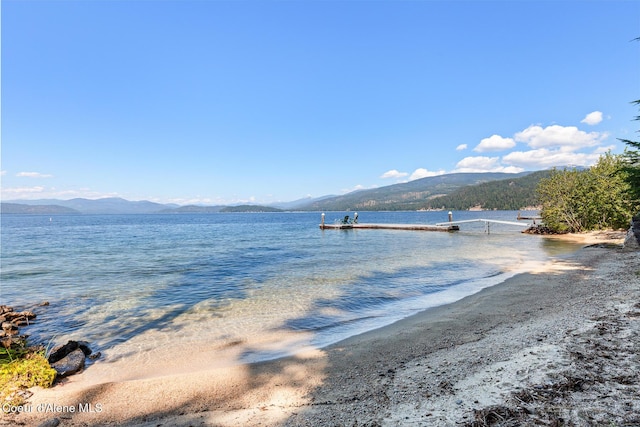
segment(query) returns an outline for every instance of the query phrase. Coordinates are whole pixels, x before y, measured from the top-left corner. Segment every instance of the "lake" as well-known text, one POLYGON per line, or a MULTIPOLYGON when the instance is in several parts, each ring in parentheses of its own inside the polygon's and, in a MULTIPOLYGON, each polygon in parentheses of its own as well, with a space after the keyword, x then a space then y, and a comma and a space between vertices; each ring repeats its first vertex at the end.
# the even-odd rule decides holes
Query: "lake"
MULTIPOLYGON (((159 348, 183 348, 190 345, 206 347, 207 354, 229 354, 225 363, 242 363, 276 358, 307 347, 322 347, 358 333, 377 328, 426 309, 451 302, 501 282, 532 264, 569 253, 578 247, 520 233, 521 227, 494 224, 487 235, 482 224, 462 224, 459 233, 386 230, 319 230, 320 212, 312 213, 238 213, 159 215, 3 215, 1 227, 1 272, 0 303, 24 308, 48 300, 49 307, 37 307, 38 325, 28 329, 33 341, 62 343, 72 339, 88 341, 108 362, 124 358, 152 358, 159 348), (224 353, 233 347, 242 347, 242 351, 224 353)), ((433 223, 447 221, 447 212, 359 212, 360 223, 433 223)), ((516 221, 517 212, 464 212, 453 212, 455 220, 483 218, 516 221)), ((343 217, 346 212, 326 212, 327 223, 343 217)))

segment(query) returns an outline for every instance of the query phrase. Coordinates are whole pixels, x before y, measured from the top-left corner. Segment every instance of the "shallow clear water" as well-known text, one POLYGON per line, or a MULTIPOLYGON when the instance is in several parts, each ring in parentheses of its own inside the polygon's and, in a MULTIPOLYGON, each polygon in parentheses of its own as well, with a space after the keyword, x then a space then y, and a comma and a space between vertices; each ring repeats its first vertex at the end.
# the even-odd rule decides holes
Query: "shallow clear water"
MULTIPOLYGON (((424 309, 459 299, 513 275, 524 261, 539 261, 571 251, 576 247, 551 245, 537 236, 523 235, 520 227, 493 225, 487 235, 482 224, 463 224, 459 233, 380 230, 319 230, 320 213, 171 215, 106 215, 48 216, 2 215, 0 303, 22 307, 48 301, 51 306, 39 308, 39 326, 29 331, 35 341, 84 339, 106 354, 107 359, 145 354, 166 343, 208 343, 213 350, 241 342, 272 341, 242 354, 241 361, 261 360, 279 356, 304 345, 323 346, 349 336, 384 325, 424 309)), ((360 223, 433 223, 447 221, 446 212, 361 212, 360 223)), ((515 221, 516 212, 454 212, 455 219, 490 218, 515 221)), ((326 213, 327 223, 345 213, 326 213)))

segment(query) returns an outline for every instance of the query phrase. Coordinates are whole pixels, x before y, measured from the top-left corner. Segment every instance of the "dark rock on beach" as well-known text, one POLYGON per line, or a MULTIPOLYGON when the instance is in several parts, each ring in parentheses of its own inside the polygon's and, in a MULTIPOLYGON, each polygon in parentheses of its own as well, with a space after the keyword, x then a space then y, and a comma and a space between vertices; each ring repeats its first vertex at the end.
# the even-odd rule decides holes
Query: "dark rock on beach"
POLYGON ((57 361, 52 363, 50 362, 52 368, 56 370, 57 378, 60 379, 79 372, 83 370, 85 366, 85 361, 86 355, 80 348, 76 348, 61 359, 57 361))
POLYGON ((92 351, 88 346, 86 342, 69 340, 66 344, 54 348, 48 358, 48 360, 51 365, 57 372, 57 378, 61 379, 65 377, 79 372, 83 370, 85 366, 85 358, 91 355, 92 351))
POLYGON ((59 424, 60 426, 60 419, 58 418, 53 418, 48 420, 47 420, 37 426, 40 427, 57 427, 59 424))
POLYGON ((61 346, 55 347, 51 353, 48 358, 49 363, 54 363, 59 361, 71 353, 79 349, 85 356, 89 356, 92 352, 92 351, 88 346, 86 342, 81 341, 81 342, 70 340, 65 344, 61 346))
POLYGON ((640 215, 633 217, 630 228, 625 239, 624 244, 624 248, 635 249, 637 250, 640 249, 640 215))
POLYGON ((541 224, 537 224, 529 227, 523 231, 521 232, 526 234, 545 235, 551 235, 560 234, 549 228, 541 224))

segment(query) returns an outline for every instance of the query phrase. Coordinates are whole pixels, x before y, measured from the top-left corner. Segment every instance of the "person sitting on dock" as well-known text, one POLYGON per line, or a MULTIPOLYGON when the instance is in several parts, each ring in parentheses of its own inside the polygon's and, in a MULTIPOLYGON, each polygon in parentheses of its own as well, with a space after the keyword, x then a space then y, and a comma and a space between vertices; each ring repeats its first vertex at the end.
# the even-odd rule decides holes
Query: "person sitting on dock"
POLYGON ((349 215, 346 215, 343 220, 342 223, 345 224, 349 224, 349 215))

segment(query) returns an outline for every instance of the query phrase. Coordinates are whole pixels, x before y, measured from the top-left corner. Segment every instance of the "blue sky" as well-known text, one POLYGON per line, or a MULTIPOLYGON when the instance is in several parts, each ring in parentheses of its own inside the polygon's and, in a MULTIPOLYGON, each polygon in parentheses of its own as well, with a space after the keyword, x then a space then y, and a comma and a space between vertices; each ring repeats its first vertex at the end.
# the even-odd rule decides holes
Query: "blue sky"
POLYGON ((631 41, 640 35, 640 2, 632 1, 248 1, 126 1, 57 1, 3 0, 2 5, 2 200, 120 196, 132 200, 205 204, 270 203, 388 185, 435 174, 456 172, 540 170, 559 165, 592 165, 603 151, 621 152, 625 147, 617 138, 638 138, 633 100, 640 98, 640 42, 631 41))

